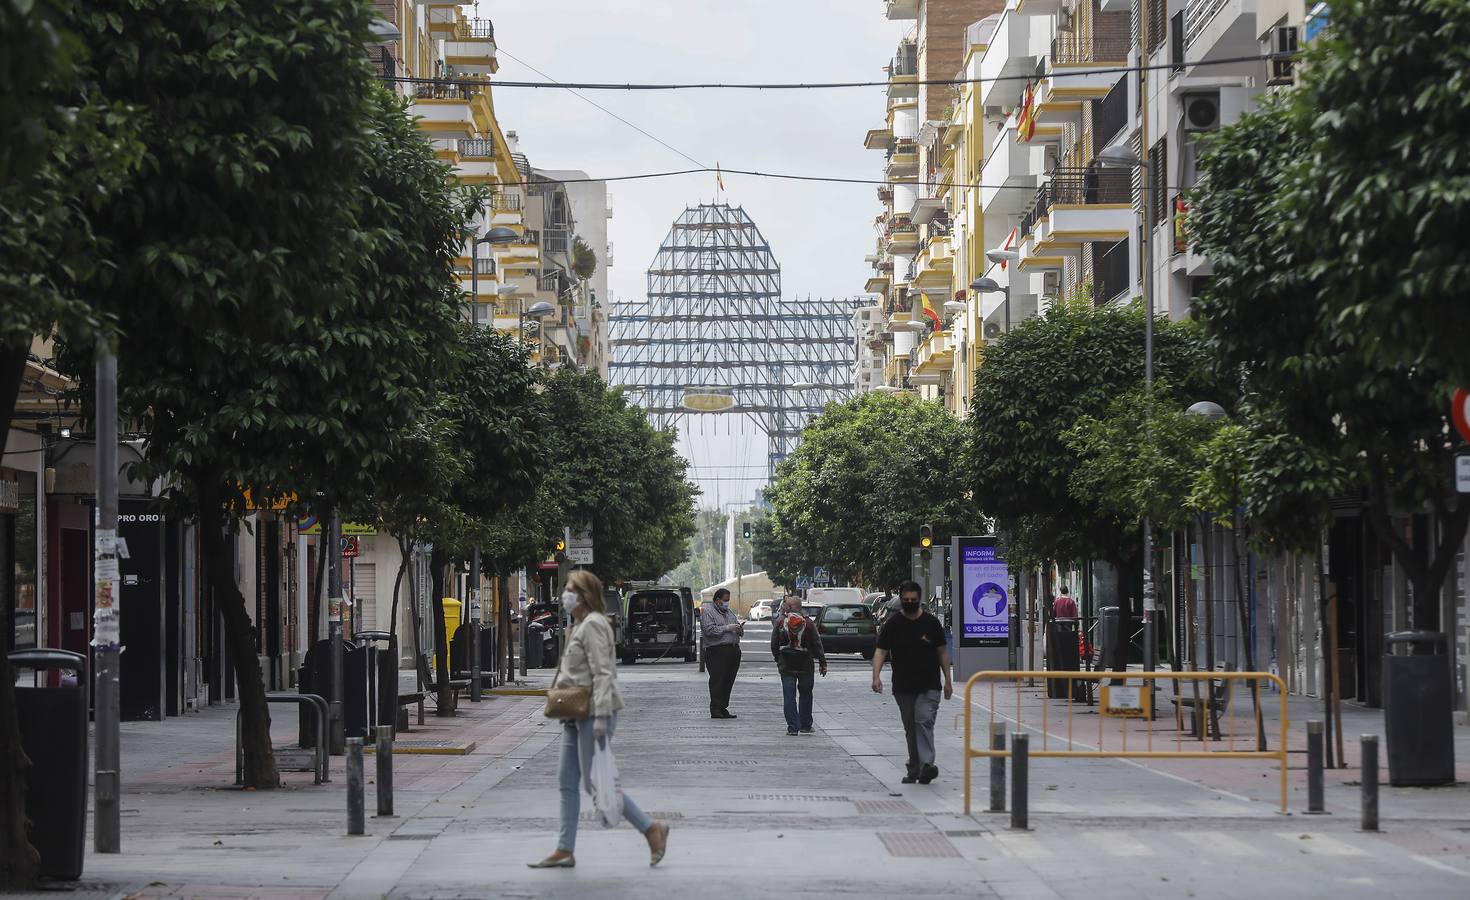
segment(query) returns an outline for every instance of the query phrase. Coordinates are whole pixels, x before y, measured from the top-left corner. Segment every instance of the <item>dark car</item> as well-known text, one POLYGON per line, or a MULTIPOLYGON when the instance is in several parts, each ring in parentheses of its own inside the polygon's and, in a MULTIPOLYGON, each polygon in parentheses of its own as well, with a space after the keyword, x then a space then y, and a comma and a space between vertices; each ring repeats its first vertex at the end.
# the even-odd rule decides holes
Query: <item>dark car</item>
POLYGON ((624 664, 633 664, 640 658, 669 658, 692 662, 696 661, 697 623, 690 589, 677 587, 634 589, 627 597, 626 611, 618 647, 619 657, 624 664))
POLYGON ((823 606, 815 618, 825 653, 858 653, 865 659, 872 659, 876 648, 877 632, 876 619, 871 608, 863 603, 842 603, 823 606))

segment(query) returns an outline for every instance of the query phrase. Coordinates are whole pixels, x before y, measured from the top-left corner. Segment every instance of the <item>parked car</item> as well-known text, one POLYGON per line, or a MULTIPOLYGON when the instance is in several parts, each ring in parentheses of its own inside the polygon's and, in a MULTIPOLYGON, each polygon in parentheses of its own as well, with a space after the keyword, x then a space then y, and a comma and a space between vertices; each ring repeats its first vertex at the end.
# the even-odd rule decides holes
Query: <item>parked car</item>
POLYGON ((863 602, 851 603, 833 603, 820 607, 815 618, 818 630, 826 653, 858 653, 865 659, 872 659, 876 648, 877 634, 876 618, 871 608, 863 602))
POLYGON ((808 589, 804 598, 804 605, 810 605, 823 606, 831 604, 864 604, 864 592, 858 587, 826 587, 808 589))
POLYGON ((749 621, 762 621, 771 620, 775 606, 775 600, 767 598, 757 601, 752 607, 749 614, 749 621))
POLYGON ((622 633, 622 639, 617 648, 620 659, 625 664, 633 664, 640 658, 681 658, 686 662, 695 662, 698 630, 692 592, 688 587, 638 588, 629 593, 626 605, 626 617, 622 633))

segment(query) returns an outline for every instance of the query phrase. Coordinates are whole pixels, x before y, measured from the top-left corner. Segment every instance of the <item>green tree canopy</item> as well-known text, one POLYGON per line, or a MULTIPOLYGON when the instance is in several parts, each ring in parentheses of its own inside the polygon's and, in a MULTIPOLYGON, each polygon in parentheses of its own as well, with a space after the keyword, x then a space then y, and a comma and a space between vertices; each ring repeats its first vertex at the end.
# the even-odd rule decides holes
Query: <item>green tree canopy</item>
POLYGON ((863 586, 889 587, 911 576, 910 554, 923 524, 932 524, 938 544, 954 535, 972 533, 980 525, 977 511, 965 496, 962 467, 967 441, 965 427, 940 404, 902 395, 867 393, 841 404, 832 404, 808 425, 795 452, 778 467, 776 481, 766 492, 772 511, 756 530, 756 561, 776 582, 789 586, 816 565, 830 565, 835 581, 863 586))
POLYGON ((1263 523, 1268 531, 1291 536, 1291 545, 1309 546, 1333 496, 1357 493, 1367 498, 1368 518, 1414 582, 1418 624, 1434 626, 1438 591, 1470 518, 1470 506, 1450 493, 1448 475, 1457 440, 1448 421, 1448 392, 1466 370, 1460 352, 1429 332, 1450 332, 1465 313, 1457 296, 1466 264, 1460 248, 1470 197, 1464 189, 1470 162, 1464 151, 1466 97, 1455 86, 1465 73, 1463 36, 1470 15, 1463 3, 1356 0, 1333 6, 1333 35, 1308 51, 1301 86, 1220 131, 1201 160, 1202 181, 1190 220, 1201 249, 1214 260, 1215 277, 1196 305, 1212 350, 1223 365, 1238 373, 1253 405, 1242 440, 1248 440, 1243 485, 1248 507, 1282 516, 1263 523), (1412 546, 1392 526, 1392 513, 1433 509, 1442 523, 1435 546, 1412 546))
MULTIPOLYGON (((989 346, 976 373, 969 423, 973 442, 971 464, 974 502, 996 521, 1013 557, 1034 560, 1098 557, 1118 562, 1139 549, 1139 523, 1131 514, 1134 503, 1118 502, 1102 508, 1094 498, 1080 499, 1071 489, 1082 461, 1080 450, 1068 445, 1067 434, 1086 418, 1106 416, 1120 397, 1140 397, 1144 365, 1144 313, 1139 303, 1123 309, 1059 303, 1040 316, 1026 320, 989 346)), ((1220 392, 1205 345, 1194 325, 1155 320, 1155 372, 1163 388, 1159 398, 1179 404, 1217 397, 1220 392)))

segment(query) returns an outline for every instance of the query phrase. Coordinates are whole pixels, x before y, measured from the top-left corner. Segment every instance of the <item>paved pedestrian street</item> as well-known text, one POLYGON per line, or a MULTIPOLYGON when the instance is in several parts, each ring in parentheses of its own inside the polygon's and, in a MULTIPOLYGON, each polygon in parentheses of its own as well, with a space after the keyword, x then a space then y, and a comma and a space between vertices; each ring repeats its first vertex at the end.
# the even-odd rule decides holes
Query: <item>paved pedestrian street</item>
MULTIPOLYGON (((334 758, 331 784, 313 787, 309 774, 290 773, 281 792, 244 792, 233 788, 232 707, 213 709, 182 719, 125 726, 122 854, 89 857, 77 896, 158 897, 744 897, 990 897, 1464 897, 1470 894, 1470 788, 1463 784, 1434 790, 1382 789, 1383 831, 1359 833, 1355 769, 1329 772, 1326 816, 1306 816, 1304 756, 1293 753, 1290 816, 1278 815, 1275 773, 1263 762, 1173 761, 1166 765, 1110 760, 1032 760, 1030 830, 1012 831, 1007 815, 987 813, 986 766, 975 766, 975 816, 961 815, 961 701, 943 703, 936 731, 941 777, 930 785, 901 785, 903 736, 893 701, 870 692, 867 662, 839 656, 816 686, 816 735, 787 737, 781 715, 779 682, 765 648, 769 625, 751 625, 731 707, 739 719, 710 721, 703 677, 691 663, 659 662, 620 667, 627 707, 615 740, 624 786, 648 812, 672 826, 669 855, 651 871, 643 839, 626 825, 605 832, 584 812, 575 870, 530 870, 524 865, 553 850, 557 825, 557 724, 542 719, 538 697, 496 696, 402 736, 405 741, 474 742, 469 755, 395 755, 396 819, 374 819, 373 783, 367 787, 368 835, 345 837, 345 783, 341 758, 334 758)), ((1348 729, 1370 730, 1372 713, 1349 710, 1348 729)), ((282 739, 295 725, 294 716, 276 723, 282 739)), ((998 706, 1015 713, 1014 695, 998 706)))

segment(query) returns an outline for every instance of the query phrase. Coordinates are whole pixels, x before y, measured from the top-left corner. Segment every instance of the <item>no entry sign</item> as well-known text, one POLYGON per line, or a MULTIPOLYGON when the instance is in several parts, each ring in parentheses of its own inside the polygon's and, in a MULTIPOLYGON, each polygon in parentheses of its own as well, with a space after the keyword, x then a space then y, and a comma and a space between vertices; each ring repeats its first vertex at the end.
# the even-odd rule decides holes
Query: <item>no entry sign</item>
POLYGON ((1462 388, 1456 390, 1453 395, 1451 409, 1452 421, 1463 440, 1470 443, 1470 391, 1462 388))

